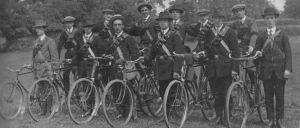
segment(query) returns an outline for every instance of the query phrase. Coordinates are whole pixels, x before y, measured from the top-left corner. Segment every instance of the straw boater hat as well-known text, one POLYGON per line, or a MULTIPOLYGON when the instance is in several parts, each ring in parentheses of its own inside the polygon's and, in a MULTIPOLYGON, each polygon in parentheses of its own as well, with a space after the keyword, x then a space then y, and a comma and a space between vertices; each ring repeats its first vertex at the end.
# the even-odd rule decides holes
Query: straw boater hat
POLYGON ((238 10, 239 9, 244 9, 245 11, 246 5, 244 4, 237 4, 232 7, 232 12, 234 12, 238 10))
POLYGON ((141 12, 141 8, 143 7, 147 7, 150 11, 152 10, 152 6, 149 4, 145 2, 141 3, 140 3, 138 7, 138 11, 141 12))
POLYGON ((114 11, 111 9, 103 9, 102 12, 102 14, 106 13, 110 14, 114 14, 114 11))
POLYGON ((207 14, 211 13, 211 11, 207 9, 198 9, 196 13, 198 15, 207 15, 207 14))
POLYGON ((75 18, 71 16, 66 16, 62 21, 62 23, 70 22, 74 22, 75 20, 75 18))
POLYGON ((165 11, 164 12, 160 12, 159 15, 159 16, 156 20, 158 21, 163 19, 167 19, 167 20, 171 21, 174 19, 170 16, 169 12, 165 11))
POLYGON ((183 8, 179 5, 174 5, 169 9, 169 13, 172 13, 173 10, 177 10, 181 13, 185 13, 184 12, 183 8))
POLYGON ((42 20, 36 20, 35 25, 34 24, 33 28, 42 27, 48 27, 46 23, 46 21, 42 20))
MULTIPOLYGON (((118 14, 116 15, 115 15, 110 19, 109 24, 111 26, 113 26, 113 22, 118 19, 123 21, 122 22, 124 22, 124 17, 122 15, 118 14)), ((124 24, 125 23, 123 23, 123 24, 124 24)))
POLYGON ((265 9, 263 14, 261 15, 264 19, 266 17, 264 16, 271 15, 275 15, 276 18, 280 15, 276 9, 272 7, 269 7, 265 9))

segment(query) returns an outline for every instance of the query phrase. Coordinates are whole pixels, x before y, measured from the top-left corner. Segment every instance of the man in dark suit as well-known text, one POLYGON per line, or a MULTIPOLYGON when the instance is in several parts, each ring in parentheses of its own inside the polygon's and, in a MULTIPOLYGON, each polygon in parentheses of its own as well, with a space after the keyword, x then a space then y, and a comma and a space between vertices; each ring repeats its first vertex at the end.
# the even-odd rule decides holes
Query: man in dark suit
MULTIPOLYGON (((80 48, 77 54, 77 62, 79 66, 78 67, 78 77, 81 78, 87 77, 90 78, 92 74, 92 70, 94 62, 95 61, 91 60, 84 61, 84 58, 88 58, 88 56, 97 57, 101 56, 106 53, 107 48, 107 44, 98 36, 92 32, 92 30, 95 24, 91 21, 88 20, 84 22, 82 27, 83 27, 85 33, 83 35, 80 39, 79 43, 78 43, 80 48)), ((90 109, 84 114, 81 116, 86 116, 91 114, 92 113, 92 109, 89 108, 92 108, 93 107, 87 107, 90 109)), ((93 104, 92 99, 89 97, 88 101, 87 99, 87 104, 90 106, 93 104)), ((94 75, 97 76, 98 70, 97 72, 96 70, 94 75)))
POLYGON ((142 15, 143 16, 137 23, 130 27, 127 27, 123 30, 127 33, 132 36, 139 36, 141 40, 141 41, 138 46, 141 48, 146 48, 148 51, 150 48, 154 43, 157 39, 157 30, 159 30, 159 26, 157 20, 156 22, 155 17, 151 16, 151 13, 152 7, 150 4, 146 3, 140 3, 138 7, 138 10, 142 15))
POLYGON ((93 30, 93 32, 99 32, 99 36, 104 40, 105 40, 112 36, 113 34, 112 28, 109 25, 109 21, 114 15, 114 11, 110 9, 104 9, 103 11, 102 9, 103 18, 104 16, 104 21, 99 22, 97 25, 96 24, 93 30))
MULTIPOLYGON (((153 44, 148 54, 144 56, 146 62, 150 62, 156 58, 156 62, 154 71, 155 77, 158 81, 160 87, 159 90, 160 95, 163 97, 166 89, 168 85, 173 79, 180 78, 180 74, 182 65, 182 59, 180 58, 175 57, 171 57, 174 51, 178 54, 182 54, 184 52, 183 50, 183 46, 179 35, 173 31, 172 31, 170 27, 172 23, 172 19, 168 12, 164 11, 166 12, 161 12, 159 15, 158 21, 161 29, 158 33, 158 40, 154 46, 153 44)), ((169 109, 171 104, 172 100, 168 100, 168 104, 167 109, 169 109)), ((174 100, 174 97, 170 97, 171 99, 173 98, 174 100)))
MULTIPOLYGON (((75 62, 76 58, 76 53, 79 49, 80 48, 78 43, 80 42, 80 39, 82 35, 82 32, 78 30, 78 29, 74 27, 75 25, 75 18, 71 16, 66 16, 62 21, 63 24, 65 25, 66 29, 61 33, 57 47, 59 55, 60 58, 60 56, 61 50, 63 46, 67 50, 65 54, 65 59, 72 59, 72 63, 68 66, 72 66, 74 67, 72 73, 75 74, 76 68, 77 66, 75 62)), ((69 90, 70 82, 69 83, 70 79, 69 80, 71 69, 68 70, 64 71, 63 76, 63 77, 65 84, 65 89, 68 90, 69 90)), ((67 97, 67 94, 66 95, 67 97)))
POLYGON ((284 95, 286 80, 289 78, 292 71, 292 59, 291 48, 290 44, 289 39, 286 33, 281 30, 277 29, 275 23, 279 14, 275 8, 266 8, 261 16, 265 19, 267 26, 267 30, 264 31, 258 36, 257 43, 254 50, 259 52, 262 56, 259 61, 260 65, 260 72, 259 77, 263 82, 265 94, 265 101, 267 112, 267 117, 269 121, 269 127, 271 128, 275 127, 275 118, 276 120, 276 124, 278 128, 283 128, 282 120, 284 117, 284 95), (276 99, 274 102, 274 94, 276 99), (276 106, 274 111, 274 103, 276 106), (276 109, 276 115, 274 114, 276 109))
POLYGON ((202 49, 207 52, 207 58, 209 59, 206 66, 206 74, 209 80, 210 86, 213 94, 215 98, 214 108, 216 112, 217 117, 216 125, 223 124, 223 110, 224 110, 227 91, 232 81, 232 77, 237 75, 239 68, 239 62, 232 60, 228 57, 230 53, 233 58, 239 58, 240 52, 237 39, 236 34, 233 29, 229 28, 230 27, 223 25, 223 21, 226 16, 216 9, 212 15, 212 19, 214 24, 214 27, 208 30, 205 34, 204 43, 201 47, 205 49, 202 49))

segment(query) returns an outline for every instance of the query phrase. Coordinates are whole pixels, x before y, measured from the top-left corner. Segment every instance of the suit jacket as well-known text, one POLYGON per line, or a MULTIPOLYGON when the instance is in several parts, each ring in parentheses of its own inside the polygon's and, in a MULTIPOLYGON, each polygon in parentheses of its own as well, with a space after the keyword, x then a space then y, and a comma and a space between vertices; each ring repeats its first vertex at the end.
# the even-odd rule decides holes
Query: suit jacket
POLYGON ((154 17, 150 16, 148 20, 146 22, 142 21, 145 19, 141 19, 134 25, 133 26, 124 28, 124 31, 130 35, 133 36, 139 36, 141 39, 141 43, 144 44, 154 44, 157 40, 157 31, 161 29, 160 28, 158 22, 159 21, 156 21, 154 17), (146 30, 148 30, 150 34, 153 39, 152 41, 151 39, 146 32, 146 30))
MULTIPOLYGON (((207 63, 206 74, 210 77, 224 77, 231 76, 231 71, 233 70, 237 72, 239 71, 239 63, 240 62, 231 60, 228 56, 228 52, 222 44, 220 43, 211 47, 210 48, 208 44, 215 38, 215 36, 212 29, 214 29, 215 28, 210 28, 207 32, 204 39, 204 46, 202 46, 204 51, 207 51, 208 62, 207 63), (216 54, 219 58, 215 58, 216 54)), ((238 58, 240 56, 240 52, 237 39, 236 34, 233 29, 229 28, 226 34, 222 38, 229 48, 231 52, 231 56, 234 58, 238 58)), ((225 25, 224 24, 221 30, 224 29, 225 25)))
MULTIPOLYGON (((78 69, 78 73, 79 77, 83 77, 84 72, 86 71, 87 76, 89 76, 90 77, 92 69, 92 68, 94 61, 92 60, 84 61, 84 58, 86 58, 90 55, 91 55, 87 48, 84 46, 88 46, 87 45, 84 41, 83 37, 84 35, 80 38, 79 46, 80 48, 78 52, 77 53, 77 64, 79 65, 78 69)), ((90 39, 89 47, 90 47, 92 51, 95 55, 97 57, 101 56, 107 52, 107 43, 103 41, 100 37, 95 34, 93 34, 90 39)), ((101 64, 101 61, 100 62, 101 64)))
MULTIPOLYGON (((177 72, 179 73, 181 72, 182 62, 183 58, 173 57, 173 61, 172 59, 157 59, 160 58, 162 56, 167 56, 166 52, 164 51, 162 47, 158 47, 154 45, 153 44, 150 50, 146 56, 145 54, 145 61, 149 63, 156 58, 157 58, 156 61, 154 73, 155 73, 155 78, 158 80, 168 80, 173 78, 173 72, 177 72)), ((181 41, 180 36, 173 31, 169 30, 169 36, 165 42, 163 42, 171 54, 173 54, 174 50, 177 54, 182 54, 184 53, 183 46, 181 41)), ((161 32, 158 33, 161 34, 161 32)))
POLYGON ((189 23, 185 22, 184 22, 180 20, 179 23, 175 24, 172 24, 172 27, 175 32, 180 35, 180 38, 182 39, 182 43, 183 45, 185 40, 186 34, 190 34, 189 35, 191 34, 191 30, 189 26, 189 23))
POLYGON ((38 38, 35 42, 35 50, 40 48, 40 50, 38 50, 35 52, 33 52, 32 59, 34 69, 32 70, 34 71, 33 73, 34 79, 47 77, 49 75, 48 72, 47 66, 45 62, 54 62, 59 60, 57 48, 56 44, 54 40, 46 36, 42 41, 39 39, 38 38), (38 51, 42 54, 38 54, 37 52, 38 51))
POLYGON ((102 39, 103 40, 108 40, 106 39, 110 38, 111 35, 109 34, 108 30, 105 30, 105 27, 109 27, 107 28, 111 31, 112 35, 114 35, 114 31, 110 25, 105 23, 105 21, 101 21, 103 22, 99 22, 98 25, 97 23, 93 29, 93 32, 95 32, 99 33, 99 35, 102 39))
MULTIPOLYGON (((73 28, 72 34, 69 35, 73 35, 73 38, 76 43, 77 41, 77 45, 75 45, 72 41, 68 39, 69 37, 66 31, 68 30, 63 31, 60 36, 59 41, 57 45, 58 53, 60 58, 60 56, 61 50, 63 46, 68 50, 71 50, 69 49, 74 48, 76 52, 77 51, 78 51, 80 47, 79 48, 78 42, 80 42, 80 38, 82 37, 82 32, 76 28, 73 28), (76 29, 78 30, 75 30, 76 29)), ((68 57, 67 59, 69 59, 68 57)))
MULTIPOLYGON (((121 39, 116 37, 116 40, 117 38, 119 42, 119 46, 123 54, 123 56, 126 61, 135 60, 139 58, 139 51, 135 40, 134 37, 131 36, 124 32, 123 33, 121 39)), ((110 37, 109 40, 109 49, 107 53, 108 54, 112 54, 114 57, 114 61, 118 59, 120 59, 119 53, 117 52, 116 45, 115 45, 112 37, 110 37)))
POLYGON ((246 18, 243 24, 239 21, 241 20, 236 20, 235 22, 228 26, 230 27, 235 30, 236 30, 238 37, 238 38, 241 42, 241 44, 240 44, 243 49, 244 50, 248 51, 248 46, 252 46, 254 48, 256 43, 258 32, 259 34, 259 30, 256 22, 255 19, 254 19, 247 17, 246 18))
MULTIPOLYGON (((288 36, 285 32, 281 31, 278 36, 275 37, 273 47, 271 47, 271 43, 268 44, 263 51, 262 56, 259 60, 260 62, 260 71, 259 78, 263 80, 265 80, 270 79, 274 71, 278 79, 282 80, 284 77, 283 78, 284 72, 285 70, 289 70, 292 71, 292 57, 291 48, 288 36)), ((267 31, 263 31, 265 32, 260 33, 258 37, 256 46, 254 50, 255 51, 261 51, 265 42, 268 38, 267 31)))
POLYGON ((206 32, 213 27, 213 24, 212 23, 208 21, 204 26, 202 23, 194 23, 189 25, 188 27, 189 27, 188 31, 190 36, 197 37, 198 43, 196 47, 193 51, 199 52, 201 49, 205 49, 204 48, 200 46, 204 46, 204 40, 205 36, 202 35, 205 35, 206 32))

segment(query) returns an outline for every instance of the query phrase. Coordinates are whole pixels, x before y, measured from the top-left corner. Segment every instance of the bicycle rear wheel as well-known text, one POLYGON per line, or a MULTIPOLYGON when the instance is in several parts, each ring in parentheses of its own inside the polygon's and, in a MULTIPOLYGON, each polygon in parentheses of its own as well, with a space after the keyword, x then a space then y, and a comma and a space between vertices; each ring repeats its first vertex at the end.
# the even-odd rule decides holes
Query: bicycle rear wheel
POLYGON ((144 101, 145 99, 148 109, 152 116, 157 117, 162 115, 162 98, 159 93, 158 86, 153 78, 153 77, 150 76, 145 78, 145 84, 142 90, 145 92, 144 101))
POLYGON ((12 119, 16 117, 17 117, 21 110, 23 101, 23 93, 20 87, 14 83, 12 82, 8 82, 10 83, 6 83, 1 86, 0 93, 0 114, 4 119, 12 119))
POLYGON ((215 118, 216 116, 216 115, 215 111, 213 107, 214 101, 215 100, 211 91, 209 83, 207 77, 203 77, 203 78, 200 84, 201 84, 200 86, 201 90, 199 95, 202 95, 199 97, 201 97, 200 101, 201 105, 202 109, 201 107, 201 112, 203 116, 206 120, 211 120, 215 118))
POLYGON ((195 85, 192 81, 186 80, 185 83, 186 88, 188 97, 188 105, 189 103, 188 111, 188 115, 191 115, 195 107, 195 102, 194 98, 198 97, 197 96, 197 90, 195 85))
POLYGON ((166 123, 169 128, 182 128, 186 120, 188 112, 188 99, 187 92, 181 81, 176 80, 172 80, 166 89, 163 101, 163 106, 164 118, 166 123))
POLYGON ((95 116, 98 104, 99 99, 98 92, 94 84, 91 80, 84 78, 80 78, 82 79, 79 79, 71 85, 70 91, 68 95, 68 99, 67 103, 68 103, 69 114, 72 120, 77 124, 82 124, 88 122, 95 116))
POLYGON ((53 85, 51 81, 45 78, 41 78, 37 80, 33 83, 33 84, 29 90, 27 98, 27 101, 29 112, 31 116, 35 121, 40 122, 44 122, 50 120, 56 112, 57 112, 59 107, 58 102, 58 94, 56 89, 53 85))
POLYGON ((134 101, 133 95, 130 89, 124 82, 124 81, 117 79, 110 81, 105 87, 102 99, 103 106, 103 110, 105 117, 105 118, 109 124, 113 127, 124 127, 130 120, 132 116, 134 101))
POLYGON ((247 102, 245 98, 245 93, 243 89, 241 84, 237 82, 235 82, 231 84, 227 92, 225 110, 225 114, 228 128, 237 127, 241 127, 241 125, 245 124, 244 119, 245 115, 247 112, 247 102))
POLYGON ((255 87, 255 93, 254 91, 255 98, 255 102, 257 105, 257 110, 259 118, 261 122, 267 122, 267 115, 265 101, 264 95, 265 97, 265 95, 263 87, 262 83, 263 84, 261 80, 257 80, 257 85, 255 87))

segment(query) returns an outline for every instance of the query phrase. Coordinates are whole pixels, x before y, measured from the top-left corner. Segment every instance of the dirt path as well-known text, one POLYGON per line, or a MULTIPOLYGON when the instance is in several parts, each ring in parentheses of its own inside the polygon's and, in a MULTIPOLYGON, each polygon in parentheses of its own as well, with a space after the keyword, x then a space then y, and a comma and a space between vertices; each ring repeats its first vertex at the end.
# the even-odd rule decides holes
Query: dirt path
MULTIPOLYGON (((47 123, 41 124, 33 121, 27 111, 24 115, 21 115, 15 119, 9 120, 3 120, 0 116, 0 128, 93 128, 91 127, 105 128, 109 127, 108 123, 105 120, 103 115, 96 117, 90 122, 86 124, 81 125, 77 125, 73 123, 69 117, 66 106, 64 106, 62 112, 58 115, 57 115, 47 123)), ((291 39, 293 52, 293 62, 294 69, 292 77, 287 83, 286 87, 285 108, 285 113, 286 117, 285 119, 287 128, 295 128, 299 127, 300 115, 300 85, 299 87, 300 82, 299 78, 300 74, 300 57, 299 59, 300 52, 299 48, 300 44, 297 40, 300 39, 300 37, 291 39)), ((31 51, 15 51, 17 52, 4 53, 0 54, 0 83, 13 80, 15 78, 13 73, 7 70, 7 66, 13 69, 16 69, 25 64, 30 62, 31 55, 31 51)), ((142 114, 139 114, 139 119, 130 122, 125 128, 157 128, 166 127, 165 122, 160 122, 152 117, 148 117, 142 114)), ((206 121, 198 109, 188 118, 185 127, 188 128, 217 128, 212 121, 206 121)), ((266 124, 258 123, 258 118, 256 114, 249 119, 247 126, 250 128, 261 128, 266 126, 266 124)), ((28 88, 34 80, 30 74, 20 78, 21 82, 28 88)), ((195 43, 188 44, 192 47, 195 47, 195 43)))

